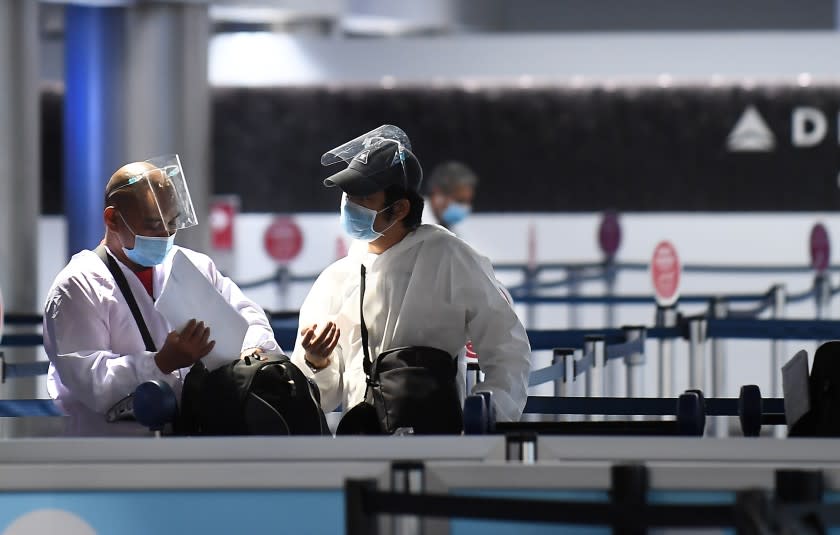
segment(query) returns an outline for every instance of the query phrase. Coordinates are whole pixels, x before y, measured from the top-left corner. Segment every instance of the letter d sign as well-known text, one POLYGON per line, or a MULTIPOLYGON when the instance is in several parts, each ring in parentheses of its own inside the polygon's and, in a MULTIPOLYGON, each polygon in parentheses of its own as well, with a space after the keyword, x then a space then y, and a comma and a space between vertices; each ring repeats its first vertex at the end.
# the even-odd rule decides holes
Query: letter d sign
POLYGON ((795 147, 811 147, 816 145, 824 139, 827 131, 827 121, 825 116, 819 109, 810 107, 798 107, 794 109, 792 116, 792 142, 795 147))

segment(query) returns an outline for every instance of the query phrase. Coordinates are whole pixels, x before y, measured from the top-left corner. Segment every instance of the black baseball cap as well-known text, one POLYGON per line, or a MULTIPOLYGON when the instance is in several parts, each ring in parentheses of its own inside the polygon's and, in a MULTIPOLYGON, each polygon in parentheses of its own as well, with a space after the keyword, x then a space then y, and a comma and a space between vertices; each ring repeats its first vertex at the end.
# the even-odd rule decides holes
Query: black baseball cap
POLYGON ((347 168, 329 177, 322 182, 328 187, 339 187, 347 194, 360 196, 367 195, 386 189, 389 185, 398 185, 410 190, 418 191, 422 180, 422 168, 418 160, 413 153, 397 142, 389 140, 383 140, 372 147, 363 149, 350 162, 347 168))

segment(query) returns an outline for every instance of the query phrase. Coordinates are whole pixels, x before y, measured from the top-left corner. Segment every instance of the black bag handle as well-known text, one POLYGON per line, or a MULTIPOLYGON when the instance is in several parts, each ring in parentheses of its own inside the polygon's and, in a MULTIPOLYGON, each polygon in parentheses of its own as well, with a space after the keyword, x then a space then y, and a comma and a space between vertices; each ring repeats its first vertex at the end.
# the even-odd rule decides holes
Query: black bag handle
POLYGON ((180 409, 175 419, 173 430, 176 435, 186 436, 197 435, 201 434, 201 428, 200 397, 204 383, 209 372, 201 361, 197 361, 191 368, 184 379, 182 389, 180 404, 180 409))
POLYGON ((157 351, 156 347, 141 313, 134 296, 122 271, 115 261, 107 251, 104 245, 100 245, 94 250, 112 274, 120 290, 123 294, 139 329, 144 342, 146 351, 153 352, 157 351))
POLYGON ((365 322, 363 309, 366 280, 366 268, 363 263, 361 266, 360 297, 360 313, 361 333, 363 350, 365 358, 363 362, 363 368, 367 378, 368 385, 371 385, 371 374, 372 362, 368 345, 368 331, 365 322))

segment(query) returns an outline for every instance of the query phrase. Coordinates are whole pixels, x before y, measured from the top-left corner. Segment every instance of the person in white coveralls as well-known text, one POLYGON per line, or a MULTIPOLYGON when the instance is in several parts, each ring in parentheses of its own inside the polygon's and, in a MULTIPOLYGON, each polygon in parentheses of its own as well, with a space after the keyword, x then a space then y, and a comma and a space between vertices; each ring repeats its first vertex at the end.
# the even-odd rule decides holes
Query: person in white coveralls
POLYGON ((518 421, 525 405, 530 364, 530 345, 524 328, 499 286, 489 260, 442 226, 422 224, 423 199, 418 192, 423 173, 403 131, 388 124, 325 154, 321 162, 346 161, 348 167, 323 181, 326 186, 341 188, 341 223, 345 232, 355 239, 346 255, 321 272, 301 307, 299 331, 291 359, 318 383, 323 407, 328 412, 339 406, 350 409, 365 399, 366 383, 360 316, 360 266, 365 265, 364 319, 368 331, 371 356, 399 346, 432 346, 459 358, 457 383, 464 398, 464 357, 466 340, 470 340, 480 356, 485 379, 473 389, 492 392, 498 421, 518 421))

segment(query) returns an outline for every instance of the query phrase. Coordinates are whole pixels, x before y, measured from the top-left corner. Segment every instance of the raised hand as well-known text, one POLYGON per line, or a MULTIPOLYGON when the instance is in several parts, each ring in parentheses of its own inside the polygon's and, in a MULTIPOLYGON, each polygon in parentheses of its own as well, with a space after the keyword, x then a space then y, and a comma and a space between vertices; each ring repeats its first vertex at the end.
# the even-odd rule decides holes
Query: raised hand
POLYGON ((329 363, 329 358, 336 346, 340 336, 340 330, 334 322, 328 322, 320 332, 317 331, 318 324, 305 327, 300 331, 302 337, 301 341, 301 345, 305 351, 305 358, 311 365, 317 369, 325 368, 329 363))

